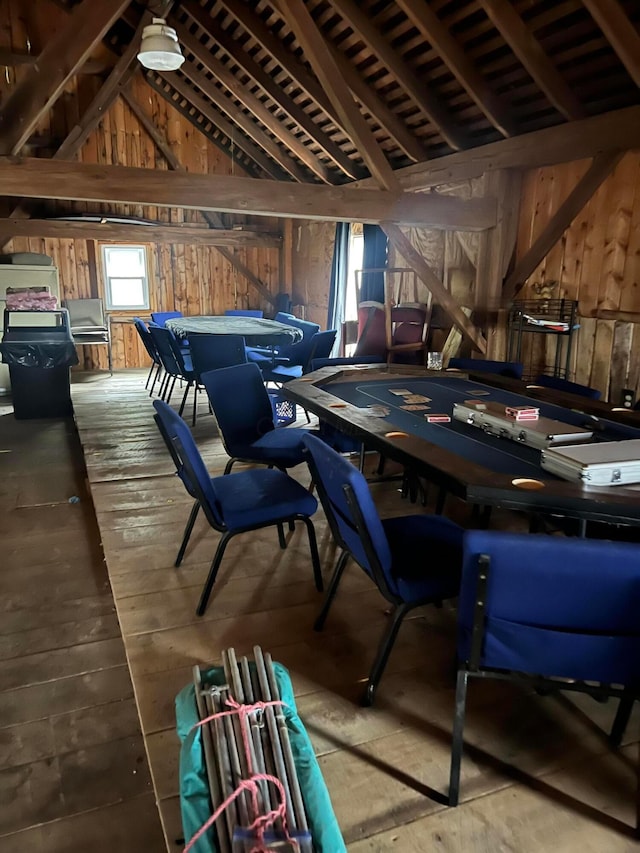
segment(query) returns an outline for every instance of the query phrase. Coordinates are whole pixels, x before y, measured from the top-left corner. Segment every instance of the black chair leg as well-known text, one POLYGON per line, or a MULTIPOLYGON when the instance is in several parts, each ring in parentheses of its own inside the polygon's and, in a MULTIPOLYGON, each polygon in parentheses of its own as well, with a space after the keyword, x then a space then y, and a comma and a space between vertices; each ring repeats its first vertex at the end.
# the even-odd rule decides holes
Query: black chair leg
POLYGON ((318 551, 314 525, 312 521, 308 518, 302 518, 307 528, 315 584, 317 591, 322 592, 324 588, 319 555, 318 551))
POLYGON ((219 543, 204 587, 201 596, 196 612, 196 616, 202 616, 205 612, 210 595, 213 588, 220 565, 227 545, 234 534, 227 532, 222 537, 219 543))
POLYGON ((619 747, 625 732, 633 707, 636 696, 636 690, 628 687, 624 691, 619 703, 618 708, 613 724, 609 738, 610 744, 615 748, 619 747))
POLYGON ((321 610, 313 625, 314 630, 321 631, 323 627, 331 605, 337 591, 338 586, 349 557, 348 552, 343 552, 340 557, 337 563, 321 610))
POLYGON ((164 402, 167 389, 171 378, 170 374, 165 372, 161 384, 159 393, 161 398, 164 402))
POLYGON ((179 412, 180 417, 182 417, 186 403, 188 393, 191 383, 188 383, 185 388, 180 407, 179 412))
POLYGON ((295 531, 295 522, 292 520, 290 520, 288 524, 289 531, 291 532, 295 531))
POLYGON ((286 550, 287 546, 286 538, 284 531, 284 527, 282 523, 278 523, 277 526, 279 545, 282 550, 286 550))
POLYGON ((229 459, 225 467, 224 471, 224 475, 228 475, 230 473, 235 462, 239 461, 237 458, 233 457, 234 458, 229 459))
POLYGON ((156 371, 151 387, 150 391, 149 396, 152 397, 156 383, 160 377, 162 372, 162 364, 158 363, 156 371))
POLYGON ((196 501, 191 510, 184 532, 182 542, 175 561, 174 566, 179 567, 182 561, 195 523, 200 507, 199 501, 196 501))
POLYGON ((148 390, 151 379, 152 374, 155 368, 155 363, 152 362, 152 364, 148 373, 145 385, 145 389, 148 390))
POLYGON ((168 405, 169 404, 173 393, 176 381, 176 377, 174 376, 171 382, 169 390, 166 401, 168 405))
POLYGON ((193 413, 192 418, 192 426, 195 426, 196 422, 197 408, 197 404, 198 384, 195 380, 193 384, 194 388, 193 413))
POLYGON ((464 669, 459 669, 457 677, 454 720, 453 727, 448 805, 453 807, 458 805, 459 799, 461 763, 464 743, 463 735, 464 728, 467 692, 469 673, 464 669))
POLYGON ((365 707, 369 707, 373 705, 376 691, 400 627, 405 616, 412 607, 406 604, 401 604, 396 607, 392 615, 390 624, 383 636, 379 645, 375 660, 371 670, 363 698, 362 703, 365 707))
POLYGON ((438 493, 436 500, 435 509, 435 514, 440 516, 443 512, 447 495, 447 491, 444 487, 440 487, 438 493))

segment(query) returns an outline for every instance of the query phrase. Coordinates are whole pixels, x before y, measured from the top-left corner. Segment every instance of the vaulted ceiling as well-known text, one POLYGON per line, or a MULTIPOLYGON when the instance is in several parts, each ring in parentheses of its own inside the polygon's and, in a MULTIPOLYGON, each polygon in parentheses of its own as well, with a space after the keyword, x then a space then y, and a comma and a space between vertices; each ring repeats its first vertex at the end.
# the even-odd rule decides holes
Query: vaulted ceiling
MULTIPOLYGON (((306 9, 333 55, 340 74, 340 84, 354 96, 378 147, 394 169, 542 128, 556 125, 640 103, 640 4, 635 0, 359 0, 305 0, 306 9)), ((291 22, 288 0, 179 0, 171 5, 167 21, 176 28, 186 61, 178 73, 145 72, 148 83, 253 176, 295 181, 339 184, 368 175, 366 155, 358 149, 304 53, 291 22)), ((133 1, 109 30, 103 41, 118 55, 131 50, 146 4, 133 1)))

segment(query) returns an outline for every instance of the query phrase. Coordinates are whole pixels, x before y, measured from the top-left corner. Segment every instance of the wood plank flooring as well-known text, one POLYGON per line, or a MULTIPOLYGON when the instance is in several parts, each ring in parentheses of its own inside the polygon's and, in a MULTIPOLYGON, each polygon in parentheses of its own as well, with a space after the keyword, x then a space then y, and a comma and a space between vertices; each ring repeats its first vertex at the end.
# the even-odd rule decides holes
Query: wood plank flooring
POLYGON ((15 421, 9 402, 0 397, 0 528, 2 563, 0 585, 0 852, 58 853, 163 850, 164 845, 122 638, 106 571, 91 499, 85 484, 82 455, 72 419, 15 421), (72 495, 80 500, 69 504, 72 495))
MULTIPOLYGON (((311 629, 322 598, 314 590, 304 535, 296 530, 286 551, 279 551, 275 531, 259 531, 234 540, 228 550, 206 615, 198 620, 194 610, 217 539, 201 519, 181 570, 172 568, 190 502, 177 480, 153 421, 142 372, 129 371, 73 385, 75 417, 85 456, 88 477, 168 849, 179 850, 178 745, 174 730, 174 696, 189 680, 193 663, 219 662, 221 650, 230 646, 245 652, 258 643, 290 669, 301 715, 312 738, 348 848, 355 851, 541 851, 629 851, 639 849, 628 828, 634 822, 638 717, 635 713, 622 751, 611 754, 604 735, 615 711, 614 705, 557 696, 539 697, 508 685, 484 683, 471 685, 462 780, 462 803, 456 810, 443 807, 441 795, 446 791, 454 691, 455 612, 451 608, 418 610, 404 625, 381 684, 375 709, 361 709, 358 698, 386 618, 387 605, 358 569, 350 567, 322 635, 311 629)), ((110 671, 123 670, 104 612, 79 613, 78 653, 84 657, 87 645, 97 646, 110 671), (86 641, 94 618, 97 636, 86 641)), ((220 474, 227 458, 203 404, 194 435, 212 472, 220 474)), ((374 494, 384 515, 423 511, 401 501, 395 485, 375 485, 374 494)), ((26 513, 24 520, 30 532, 25 548, 49 567, 52 547, 26 513)), ((328 578, 336 553, 320 512, 316 523, 325 573, 328 578)), ((51 652, 46 657, 63 683, 78 676, 80 664, 51 652)), ((36 633, 26 638, 29 666, 42 671, 40 636, 36 633)), ((20 671, 4 662, 0 643, 0 678, 4 672, 13 686, 20 671)), ((446 509, 465 521, 469 512, 453 502, 446 509)), ((17 724, 17 705, 7 705, 8 726, 17 724)), ((35 765, 46 747, 29 746, 35 765)), ((64 583, 73 583, 73 563, 61 550, 70 570, 64 583)), ((87 674, 95 677, 95 660, 89 657, 87 674)), ((6 747, 9 754, 21 749, 21 740, 6 747)), ((306 484, 309 474, 301 468, 294 472, 306 484)), ((48 696, 34 694, 33 703, 43 705, 48 696)), ((518 526, 518 519, 508 515, 502 522, 518 526)), ((54 524, 65 523, 60 508, 54 524)), ((38 631, 37 619, 25 631, 38 631)))

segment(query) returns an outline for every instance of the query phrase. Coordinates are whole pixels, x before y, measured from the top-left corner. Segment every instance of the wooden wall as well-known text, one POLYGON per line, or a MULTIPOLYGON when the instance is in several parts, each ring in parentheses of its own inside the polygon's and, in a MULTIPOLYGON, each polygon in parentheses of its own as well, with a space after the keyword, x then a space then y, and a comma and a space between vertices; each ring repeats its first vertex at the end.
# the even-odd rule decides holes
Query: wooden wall
MULTIPOLYGON (((180 310, 186 313, 218 313, 232 307, 270 308, 253 288, 214 247, 150 243, 148 255, 151 310, 180 310)), ((136 74, 131 93, 167 139, 178 159, 192 173, 232 174, 238 167, 136 74)), ((118 98, 76 157, 80 162, 134 166, 165 170, 166 162, 124 101, 118 98)), ((15 238, 3 251, 37 251, 51 255, 59 269, 62 297, 76 298, 103 295, 99 246, 95 241, 15 238)), ((114 58, 104 49, 103 59, 107 67, 101 74, 79 74, 69 85, 35 135, 36 144, 24 151, 33 156, 51 156, 90 102, 114 58)), ((63 20, 66 14, 52 3, 26 3, 15 0, 0 0, 0 46, 24 51, 28 40, 36 54, 63 20)), ((130 215, 166 222, 204 222, 199 212, 146 206, 48 202, 38 214, 55 215, 84 212, 130 215)), ((148 359, 131 324, 121 322, 125 315, 112 314, 114 366, 129 367, 147 364, 148 359)), ((238 257, 274 294, 280 290, 280 250, 276 248, 249 247, 237 250, 238 257)), ((105 347, 84 347, 82 366, 88 369, 107 366, 105 347)), ((27 66, 17 66, 0 75, 0 95, 4 96, 26 72, 27 66)), ((281 221, 262 217, 253 221, 274 232, 281 232, 281 221)), ((249 217, 234 217, 234 223, 251 222, 249 217)))
MULTIPOLYGON (((579 301, 580 323, 572 364, 572 380, 598 388, 611 402, 619 403, 621 388, 633 388, 640 396, 640 151, 627 153, 530 278, 520 295, 522 298, 563 297, 579 301)), ((523 256, 567 195, 589 166, 588 160, 570 163, 526 172, 523 182, 516 256, 523 256)), ((551 338, 536 337, 537 348, 534 355, 540 368, 550 356, 543 344, 551 345, 551 338)))
POLYGON ((336 229, 335 223, 319 221, 293 220, 287 230, 285 251, 290 252, 291 260, 291 290, 294 301, 294 313, 320 325, 322 329, 327 328, 327 321, 330 280, 336 229))

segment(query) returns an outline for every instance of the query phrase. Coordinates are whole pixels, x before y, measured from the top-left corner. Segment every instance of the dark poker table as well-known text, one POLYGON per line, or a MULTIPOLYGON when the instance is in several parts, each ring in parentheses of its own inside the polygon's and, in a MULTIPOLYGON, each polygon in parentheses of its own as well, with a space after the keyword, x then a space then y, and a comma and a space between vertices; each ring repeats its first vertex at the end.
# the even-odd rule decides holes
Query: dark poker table
MULTIPOLYGON (((544 470, 540 464, 540 451, 515 441, 486 433, 480 428, 452 418, 453 404, 473 399, 513 406, 531 405, 531 399, 509 390, 480 382, 463 373, 437 372, 397 365, 361 367, 327 367, 287 384, 283 389, 284 395, 346 434, 363 441, 367 449, 376 450, 466 501, 476 504, 563 515, 584 520, 640 525, 640 490, 618 486, 597 488, 563 480, 544 470), (393 389, 409 389, 411 393, 430 398, 428 411, 408 411, 401 408, 407 401, 393 393, 393 389), (442 413, 452 417, 449 423, 428 423, 424 415, 442 413), (389 412, 380 417, 381 407, 389 412)), ((537 401, 541 416, 593 430, 593 441, 621 441, 640 438, 640 429, 556 403, 537 401)))

